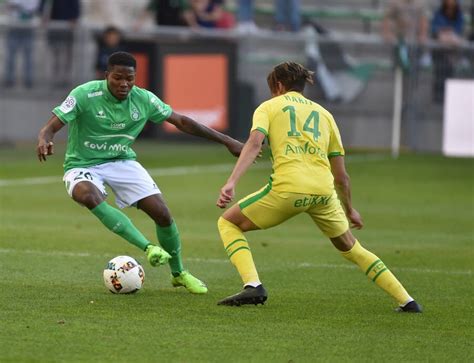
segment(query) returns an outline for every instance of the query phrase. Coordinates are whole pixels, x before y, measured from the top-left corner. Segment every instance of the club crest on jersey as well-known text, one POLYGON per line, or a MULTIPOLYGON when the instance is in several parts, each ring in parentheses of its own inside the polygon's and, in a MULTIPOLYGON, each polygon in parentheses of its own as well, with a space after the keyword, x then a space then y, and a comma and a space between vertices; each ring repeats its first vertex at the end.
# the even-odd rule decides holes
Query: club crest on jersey
POLYGON ((106 118, 105 112, 103 110, 99 110, 96 114, 96 117, 101 118, 106 118))
POLYGON ((140 117, 140 115, 139 111, 135 108, 134 107, 131 111, 131 117, 133 121, 138 121, 140 117))
POLYGON ((98 111, 95 115, 95 117, 102 118, 106 118, 104 110, 102 110, 98 111))

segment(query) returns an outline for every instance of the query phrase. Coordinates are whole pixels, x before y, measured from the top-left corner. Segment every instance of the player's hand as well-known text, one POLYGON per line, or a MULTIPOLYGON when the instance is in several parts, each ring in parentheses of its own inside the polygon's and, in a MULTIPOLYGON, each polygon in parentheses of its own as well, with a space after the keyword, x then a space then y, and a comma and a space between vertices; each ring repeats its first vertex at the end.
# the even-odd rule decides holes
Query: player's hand
POLYGON ((222 209, 226 207, 233 199, 235 195, 235 186, 231 183, 226 183, 221 189, 219 197, 216 203, 217 206, 222 209))
POLYGON ((354 209, 350 209, 352 210, 347 213, 347 216, 350 222, 351 226, 351 228, 360 229, 363 227, 363 223, 362 218, 358 211, 354 209))
POLYGON ((227 143, 226 146, 230 153, 235 156, 238 157, 239 157, 242 150, 244 146, 244 144, 234 139, 233 139, 227 143))
POLYGON ((37 155, 40 162, 45 161, 46 161, 46 156, 53 155, 54 153, 54 145, 52 141, 47 141, 43 140, 38 143, 37 150, 37 155))

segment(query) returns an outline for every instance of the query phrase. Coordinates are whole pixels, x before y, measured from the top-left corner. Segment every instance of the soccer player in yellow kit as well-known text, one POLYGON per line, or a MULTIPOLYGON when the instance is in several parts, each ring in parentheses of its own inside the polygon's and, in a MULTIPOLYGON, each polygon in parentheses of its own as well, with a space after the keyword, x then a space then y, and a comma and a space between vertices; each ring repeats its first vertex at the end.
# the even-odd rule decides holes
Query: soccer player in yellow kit
POLYGON ((377 256, 362 247, 349 229, 349 222, 353 228, 360 229, 363 225, 361 216, 353 207, 351 201, 350 180, 345 168, 343 147, 337 126, 331 114, 321 106, 302 95, 306 82, 313 83, 312 73, 298 63, 286 62, 276 66, 266 78, 273 98, 259 105, 254 114, 251 132, 231 175, 221 190, 217 203, 217 207, 224 208, 234 199, 236 184, 259 154, 266 137, 272 152, 273 171, 268 184, 258 191, 244 198, 227 210, 218 220, 218 228, 227 254, 241 276, 244 286, 243 290, 218 302, 219 305, 239 306, 246 304, 263 304, 267 298, 267 293, 258 276, 247 240, 242 232, 273 227, 302 212, 307 213, 345 258, 358 265, 369 278, 394 298, 399 303, 398 312, 422 312, 421 307, 407 292, 397 279, 377 256))

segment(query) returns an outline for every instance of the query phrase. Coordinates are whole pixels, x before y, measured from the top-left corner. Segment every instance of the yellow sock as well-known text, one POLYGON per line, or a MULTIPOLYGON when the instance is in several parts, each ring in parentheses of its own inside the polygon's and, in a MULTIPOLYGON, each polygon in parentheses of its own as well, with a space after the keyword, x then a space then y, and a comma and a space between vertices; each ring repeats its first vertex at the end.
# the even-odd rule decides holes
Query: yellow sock
POLYGON ((232 223, 221 217, 218 219, 218 229, 226 251, 232 263, 237 269, 245 286, 246 285, 259 285, 260 281, 258 275, 248 243, 241 229, 232 223))
POLYGON ((344 257, 359 266, 364 271, 368 278, 374 282, 380 287, 397 300, 400 305, 404 305, 413 300, 401 284, 380 259, 374 254, 363 248, 357 240, 351 250, 345 252, 341 252, 344 257))

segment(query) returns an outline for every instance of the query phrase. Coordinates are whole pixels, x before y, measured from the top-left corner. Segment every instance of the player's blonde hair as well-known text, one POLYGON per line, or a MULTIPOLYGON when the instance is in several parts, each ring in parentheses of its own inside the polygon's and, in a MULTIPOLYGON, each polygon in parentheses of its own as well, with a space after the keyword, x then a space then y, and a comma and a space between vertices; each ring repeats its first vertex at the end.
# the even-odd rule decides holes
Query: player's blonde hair
POLYGON ((314 72, 310 71, 300 64, 295 62, 283 62, 274 67, 272 71, 268 74, 267 78, 267 82, 270 89, 274 94, 277 89, 277 83, 279 82, 285 87, 286 91, 292 91, 303 92, 306 82, 314 84, 313 76, 314 72))

